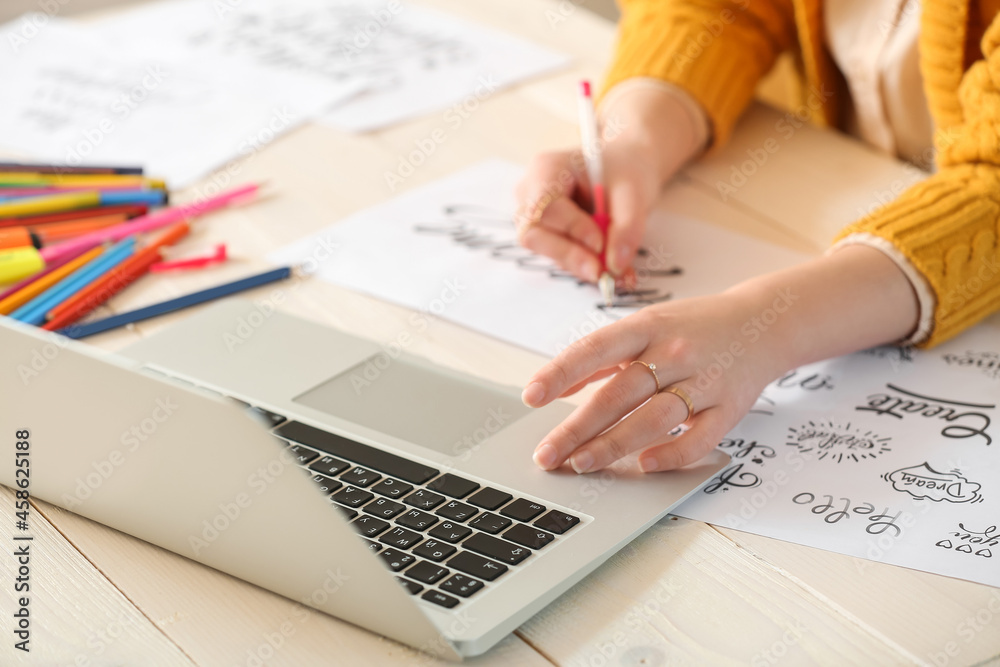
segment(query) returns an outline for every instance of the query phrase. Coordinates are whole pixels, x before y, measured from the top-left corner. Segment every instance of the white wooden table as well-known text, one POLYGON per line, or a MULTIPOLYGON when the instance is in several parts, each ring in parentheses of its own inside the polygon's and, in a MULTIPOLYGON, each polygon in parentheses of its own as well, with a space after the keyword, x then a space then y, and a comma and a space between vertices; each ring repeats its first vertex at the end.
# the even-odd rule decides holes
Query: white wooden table
MULTIPOLYGON (((1000 664, 1000 590, 668 516, 475 663, 489 665, 627 666, 775 664, 956 665, 1000 664)), ((32 652, 29 657, 11 648, 14 559, 0 557, 0 596, 3 612, 0 664, 63 665, 433 665, 434 659, 323 614, 296 615, 291 601, 52 506, 37 502, 33 513, 32 652)), ((808 252, 821 252, 833 232, 895 182, 911 182, 917 175, 838 136, 803 127, 788 139, 776 131, 774 112, 755 109, 726 152, 691 168, 664 196, 663 206, 808 252), (722 202, 717 184, 771 136, 781 145, 729 201, 722 202)), ((237 181, 270 180, 271 195, 251 206, 215 215, 180 247, 181 252, 225 241, 237 259, 211 272, 145 279, 112 301, 109 311, 127 310, 264 268, 264 253, 389 196, 383 174, 442 122, 439 113, 372 134, 352 137, 317 125, 300 128, 241 165, 237 181)), ((598 79, 612 47, 613 27, 567 0, 423 0, 427 4, 522 35, 575 56, 572 69, 492 96, 474 112, 398 190, 415 188, 490 156, 526 162, 537 150, 570 146, 577 140, 574 82, 582 76, 598 79)), ((418 337, 410 350, 442 364, 508 384, 522 384, 544 359, 442 321, 418 337)), ((313 280, 290 292, 285 309, 382 342, 406 329, 406 310, 313 280)), ((181 313, 91 339, 98 346, 113 351, 185 314, 181 313)), ((0 526, 13 526, 13 496, 0 487, 0 526)))

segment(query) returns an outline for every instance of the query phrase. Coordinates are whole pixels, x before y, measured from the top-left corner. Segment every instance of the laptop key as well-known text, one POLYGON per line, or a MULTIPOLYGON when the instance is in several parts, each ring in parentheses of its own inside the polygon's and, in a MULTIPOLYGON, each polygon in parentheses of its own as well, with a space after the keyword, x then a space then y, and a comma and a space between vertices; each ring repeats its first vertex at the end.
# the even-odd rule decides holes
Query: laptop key
POLYGON ((468 499, 469 503, 488 510, 494 510, 510 501, 513 497, 513 495, 488 487, 482 489, 468 499))
POLYGON ((554 535, 536 528, 519 523, 515 525, 503 534, 502 537, 518 544, 524 546, 537 550, 545 546, 555 539, 554 535))
POLYGON ((438 540, 430 539, 412 550, 414 554, 421 556, 435 562, 440 562, 457 551, 456 548, 438 540))
POLYGON ((373 471, 357 465, 341 475, 340 479, 348 483, 361 487, 367 487, 379 480, 382 476, 373 471))
POLYGON ((362 515, 351 524, 363 537, 373 537, 384 531, 390 527, 389 523, 375 517, 371 516, 362 515))
POLYGON ((463 498, 473 491, 479 488, 480 484, 457 476, 450 473, 447 473, 427 484, 427 488, 454 498, 463 498))
POLYGON ((305 466, 319 456, 319 454, 300 445, 293 445, 288 449, 293 455, 297 464, 303 466, 305 466))
POLYGON ((420 542, 424 537, 420 534, 403 528, 397 527, 382 535, 380 539, 381 542, 392 545, 399 548, 406 549, 420 542))
POLYGON ((465 598, 469 597, 483 588, 484 584, 480 581, 462 574, 456 574, 440 585, 441 589, 465 598))
POLYGON ((546 510, 546 506, 524 499, 518 499, 501 510, 501 514, 515 519, 519 521, 528 522, 546 510))
POLYGON ((406 510, 406 506, 384 498, 379 498, 364 507, 362 512, 386 519, 390 519, 395 516, 406 510))
POLYGON ((313 481, 317 483, 324 494, 329 495, 343 486, 341 482, 323 475, 317 474, 312 477, 313 481))
POLYGON ((450 501, 437 510, 437 514, 446 518, 458 521, 464 521, 472 517, 477 514, 479 510, 467 504, 457 501, 450 501))
POLYGON ((411 595, 415 595, 421 592, 425 588, 421 584, 411 581, 405 579, 397 576, 396 578, 411 595))
POLYGON ((410 578, 428 584, 433 584, 446 576, 451 572, 448 569, 429 562, 420 560, 406 571, 405 575, 410 578))
POLYGON ((368 546, 368 547, 372 552, 377 553, 381 551, 385 547, 381 544, 372 541, 367 539, 364 539, 368 546))
POLYGON ((414 509, 408 511, 400 517, 396 519, 396 523, 415 530, 422 531, 432 526, 440 520, 436 516, 414 509))
POLYGON ((374 492, 392 499, 400 498, 410 492, 414 488, 410 485, 391 478, 385 478, 370 489, 374 492))
POLYGON ((557 534, 562 534, 576 525, 581 521, 578 517, 556 510, 552 510, 533 523, 534 526, 557 534))
POLYGON ((494 534, 498 533, 512 524, 512 521, 508 518, 487 512, 479 515, 468 524, 473 527, 488 533, 494 534))
POLYGON ((330 476, 335 476, 351 466, 346 462, 331 456, 323 456, 308 466, 310 470, 330 476))
POLYGON ((447 562, 450 567, 487 581, 492 581, 508 571, 507 566, 490 560, 473 553, 464 550, 447 562))
POLYGON ((350 509, 341 505, 334 503, 334 506, 343 513, 346 517, 348 521, 352 520, 360 514, 356 510, 350 509))
POLYGON ((508 564, 516 565, 532 554, 530 549, 481 533, 476 533, 461 544, 465 549, 479 553, 508 564))
POLYGON ((447 608, 454 608, 460 601, 458 599, 433 589, 428 591, 421 596, 421 599, 426 600, 447 608))
POLYGON ((422 489, 418 489, 402 500, 407 504, 424 510, 431 509, 435 507, 445 500, 444 496, 422 489))
POLYGON ((348 507, 355 508, 365 504, 375 496, 368 492, 353 486, 349 485, 332 496, 332 499, 348 507))
POLYGON ((468 536, 473 531, 465 526, 459 525, 450 521, 446 521, 431 529, 428 534, 433 537, 453 543, 456 543, 468 536))
POLYGON ((398 572, 409 566, 415 562, 416 558, 411 555, 392 548, 386 548, 378 554, 393 572, 398 572))
POLYGON ((346 438, 294 421, 289 421, 277 428, 274 432, 278 436, 294 441, 335 456, 346 458, 358 464, 404 480, 413 484, 422 484, 439 474, 439 470, 346 438))

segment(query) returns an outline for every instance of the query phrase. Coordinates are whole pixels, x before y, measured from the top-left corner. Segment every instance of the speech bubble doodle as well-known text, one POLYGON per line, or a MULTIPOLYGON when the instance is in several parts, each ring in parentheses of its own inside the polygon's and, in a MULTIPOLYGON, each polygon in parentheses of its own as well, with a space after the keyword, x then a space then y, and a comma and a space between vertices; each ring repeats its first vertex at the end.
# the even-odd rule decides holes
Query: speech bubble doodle
POLYGON ((909 494, 918 499, 928 499, 935 502, 946 501, 954 503, 966 503, 981 502, 983 499, 980 493, 981 485, 966 479, 956 470, 946 473, 935 470, 925 463, 901 469, 883 475, 882 478, 892 483, 895 490, 909 494))

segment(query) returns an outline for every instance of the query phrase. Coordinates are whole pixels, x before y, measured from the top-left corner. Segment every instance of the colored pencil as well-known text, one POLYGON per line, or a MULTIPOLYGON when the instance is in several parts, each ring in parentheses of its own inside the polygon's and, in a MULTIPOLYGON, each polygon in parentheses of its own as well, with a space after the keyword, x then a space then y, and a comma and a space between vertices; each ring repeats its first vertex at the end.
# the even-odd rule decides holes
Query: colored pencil
POLYGON ((66 222, 117 214, 122 214, 130 219, 148 214, 149 207, 144 205, 124 205, 122 206, 110 206, 51 214, 32 216, 23 216, 0 220, 0 228, 12 226, 37 226, 60 222, 66 222))
POLYGON ((55 270, 41 278, 32 282, 24 288, 0 301, 0 316, 9 314, 73 272, 99 256, 104 252, 104 247, 96 247, 67 262, 55 270))
POLYGON ((40 248, 43 244, 42 239, 28 229, 23 227, 16 227, 12 228, 0 229, 0 249, 7 249, 29 247, 40 248))
POLYGON ((140 166, 106 166, 86 165, 74 166, 34 163, 14 162, 0 162, 0 171, 7 172, 24 172, 50 174, 102 174, 143 175, 144 169, 140 166))
POLYGON ((72 174, 66 175, 23 172, 0 172, 0 188, 17 187, 42 187, 52 185, 78 185, 96 188, 105 187, 124 187, 166 189, 166 183, 161 179, 151 179, 143 176, 125 175, 88 175, 72 174))
POLYGON ((63 241, 104 228, 127 222, 128 218, 121 214, 59 223, 54 223, 38 227, 29 228, 47 245, 63 241))
POLYGON ((253 195, 260 188, 256 183, 225 191, 214 197, 190 204, 173 207, 159 211, 121 225, 100 230, 82 236, 69 241, 44 248, 41 252, 42 259, 47 263, 58 257, 60 253, 75 250, 76 245, 84 245, 88 243, 102 243, 106 241, 116 241, 130 234, 156 230, 176 222, 204 214, 253 195))
POLYGON ((71 185, 51 185, 36 187, 0 187, 0 199, 7 201, 20 198, 58 194, 80 191, 97 190, 104 192, 112 192, 148 189, 161 189, 163 188, 140 187, 133 185, 116 185, 112 186, 92 184, 87 185, 73 184, 71 185))
POLYGON ((8 218, 81 209, 87 209, 102 206, 133 204, 143 204, 151 206, 164 205, 168 199, 164 190, 128 190, 104 192, 97 190, 75 192, 15 199, 8 201, 0 201, 0 218, 8 218))
POLYGON ((67 256, 52 264, 41 271, 9 286, 0 293, 0 301, 17 292, 26 287, 33 282, 42 278, 74 259, 86 251, 81 251, 75 256, 67 256))
POLYGON ((149 306, 92 322, 71 326, 58 331, 71 338, 79 339, 169 313, 214 300, 263 285, 288 278, 292 272, 291 267, 284 267, 267 272, 149 306))
POLYGON ((129 237, 119 242, 93 261, 81 267, 9 315, 13 319, 38 326, 45 322, 46 313, 117 266, 134 253, 135 238, 129 237))
POLYGON ((111 272, 97 280, 48 312, 47 317, 49 321, 44 328, 53 330, 67 326, 81 318, 111 298, 115 294, 148 270, 155 261, 149 261, 151 257, 161 258, 161 248, 175 243, 186 235, 190 229, 188 222, 180 222, 168 228, 161 234, 111 272), (136 273, 137 266, 142 268, 136 273))

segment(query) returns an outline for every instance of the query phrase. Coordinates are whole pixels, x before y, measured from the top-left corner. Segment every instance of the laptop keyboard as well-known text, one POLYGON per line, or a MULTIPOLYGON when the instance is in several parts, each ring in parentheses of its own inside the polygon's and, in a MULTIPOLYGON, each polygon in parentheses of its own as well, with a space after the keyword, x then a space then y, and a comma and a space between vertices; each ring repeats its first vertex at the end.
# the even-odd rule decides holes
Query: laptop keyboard
POLYGON ((290 421, 260 408, 252 408, 274 427, 272 433, 285 440, 298 464, 312 473, 314 482, 351 522, 353 527, 408 591, 426 601, 450 609, 495 584, 565 535, 581 522, 580 517, 452 473, 448 473, 302 423, 290 421))

